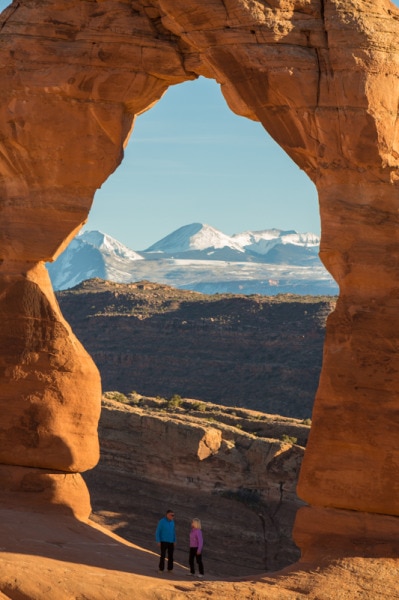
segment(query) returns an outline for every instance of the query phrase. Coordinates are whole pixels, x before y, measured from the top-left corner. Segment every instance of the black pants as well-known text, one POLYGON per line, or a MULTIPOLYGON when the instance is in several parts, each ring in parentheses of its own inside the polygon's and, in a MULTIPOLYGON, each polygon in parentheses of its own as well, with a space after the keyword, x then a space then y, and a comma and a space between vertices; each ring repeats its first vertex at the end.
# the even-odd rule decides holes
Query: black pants
POLYGON ((189 554, 189 559, 190 571, 193 575, 195 572, 194 558, 195 558, 198 565, 200 575, 204 575, 204 569, 202 559, 202 554, 197 554, 197 547, 190 547, 189 554))
POLYGON ((161 542, 161 549, 159 565, 159 570, 164 571, 166 553, 167 555, 168 563, 167 570, 172 572, 173 568, 173 559, 174 547, 174 543, 166 542, 161 542))

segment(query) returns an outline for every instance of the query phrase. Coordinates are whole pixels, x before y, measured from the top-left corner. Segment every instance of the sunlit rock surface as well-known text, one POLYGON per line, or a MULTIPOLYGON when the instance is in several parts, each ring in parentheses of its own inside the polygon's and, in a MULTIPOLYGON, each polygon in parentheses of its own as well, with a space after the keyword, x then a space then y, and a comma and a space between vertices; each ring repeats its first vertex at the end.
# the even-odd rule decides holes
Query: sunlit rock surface
MULTIPOLYGON (((301 534, 313 525, 321 507, 361 524, 363 554, 367 555, 368 526, 372 514, 398 516, 399 508, 396 480, 399 452, 395 444, 398 432, 398 240, 398 9, 387 0, 243 0, 55 1, 15 1, 1 14, 0 33, 0 259, 0 307, 3 317, 0 382, 2 421, 0 456, 4 464, 45 469, 52 468, 70 474, 93 466, 97 456, 95 433, 100 401, 98 374, 58 312, 40 263, 53 259, 85 222, 95 191, 119 164, 136 116, 159 100, 169 85, 204 75, 217 80, 230 107, 239 114, 259 121, 318 187, 322 225, 321 258, 340 286, 340 300, 328 323, 322 374, 314 412, 313 427, 300 478, 299 495, 311 506, 298 523, 297 537, 306 556, 313 541, 301 534)), ((331 531, 321 518, 318 542, 331 531)))

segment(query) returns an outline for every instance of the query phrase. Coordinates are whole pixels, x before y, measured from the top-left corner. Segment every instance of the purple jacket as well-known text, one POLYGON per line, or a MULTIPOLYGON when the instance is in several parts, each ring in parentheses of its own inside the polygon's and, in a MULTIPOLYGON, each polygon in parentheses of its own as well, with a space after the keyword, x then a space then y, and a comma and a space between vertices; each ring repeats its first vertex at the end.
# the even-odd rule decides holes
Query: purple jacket
POLYGON ((203 538, 202 531, 199 529, 195 528, 191 528, 190 535, 190 548, 197 548, 197 553, 200 554, 202 553, 203 543, 203 538))

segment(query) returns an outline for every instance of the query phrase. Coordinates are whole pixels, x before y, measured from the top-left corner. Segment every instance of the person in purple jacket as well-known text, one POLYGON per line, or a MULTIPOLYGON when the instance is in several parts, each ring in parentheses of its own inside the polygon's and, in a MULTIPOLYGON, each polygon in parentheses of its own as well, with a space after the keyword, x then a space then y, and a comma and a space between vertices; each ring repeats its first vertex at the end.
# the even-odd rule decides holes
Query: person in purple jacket
POLYGON ((199 518, 194 518, 191 523, 191 527, 189 539, 190 539, 189 558, 189 562, 191 575, 195 575, 195 570, 194 557, 198 565, 199 573, 198 577, 202 578, 204 575, 204 569, 202 560, 203 538, 201 527, 201 522, 199 518))

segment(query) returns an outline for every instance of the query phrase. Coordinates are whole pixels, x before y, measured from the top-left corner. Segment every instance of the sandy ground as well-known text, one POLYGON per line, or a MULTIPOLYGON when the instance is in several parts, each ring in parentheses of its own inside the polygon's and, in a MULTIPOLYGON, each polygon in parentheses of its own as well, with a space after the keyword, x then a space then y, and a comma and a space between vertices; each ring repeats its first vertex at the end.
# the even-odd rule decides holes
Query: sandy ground
POLYGON ((193 579, 184 565, 176 564, 173 574, 160 576, 157 571, 158 558, 156 554, 128 542, 94 524, 83 523, 71 517, 55 513, 45 514, 7 508, 2 508, 0 514, 0 599, 27 600, 180 600, 190 599, 239 600, 247 599, 256 600, 386 600, 399 599, 399 559, 379 559, 353 558, 341 559, 322 566, 298 564, 274 575, 224 579, 211 578, 193 579))

